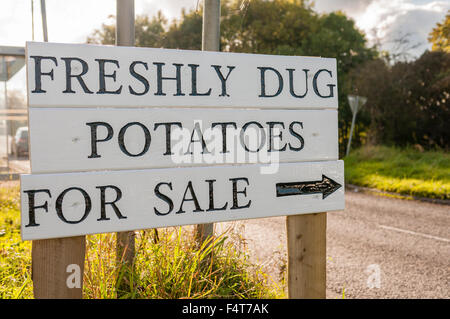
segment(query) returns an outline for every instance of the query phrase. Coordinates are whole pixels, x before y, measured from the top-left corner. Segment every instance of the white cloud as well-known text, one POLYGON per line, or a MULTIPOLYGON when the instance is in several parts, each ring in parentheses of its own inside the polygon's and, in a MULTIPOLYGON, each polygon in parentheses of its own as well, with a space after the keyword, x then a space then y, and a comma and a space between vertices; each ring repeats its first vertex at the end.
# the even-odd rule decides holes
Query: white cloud
MULTIPOLYGON (((384 34, 383 38, 386 49, 391 50, 395 45, 395 41, 400 37, 407 34, 410 34, 410 45, 418 45, 413 49, 411 49, 409 53, 413 56, 418 56, 426 50, 431 48, 431 45, 428 41, 428 35, 438 22, 442 21, 446 11, 443 3, 432 3, 433 6, 423 7, 414 7, 410 8, 401 14, 398 14, 388 30, 383 30, 384 34)), ((447 4, 447 8, 450 9, 450 4, 447 4)))
POLYGON ((444 19, 446 13, 450 8, 450 1, 412 0, 355 0, 351 1, 339 0, 316 0, 316 9, 321 12, 328 12, 341 10, 354 19, 357 27, 365 33, 370 45, 378 41, 382 44, 382 49, 387 50, 395 50, 393 42, 400 37, 407 35, 411 45, 418 44, 418 46, 408 52, 417 58, 424 50, 430 48, 427 38, 432 29, 436 24, 444 19))
POLYGON ((30 1, 2 1, 0 13, 0 45, 10 45, 23 46, 25 39, 31 39, 31 16, 30 1))
MULTIPOLYGON (((410 33, 412 43, 422 43, 419 47, 414 50, 413 55, 420 55, 429 45, 427 41, 427 36, 436 23, 442 21, 450 7, 450 1, 410 0, 316 0, 315 8, 320 12, 327 12, 341 10, 354 19, 358 27, 365 32, 369 40, 374 41, 377 37, 385 43, 384 49, 389 49, 389 42, 403 34, 410 33)), ((93 30, 100 27, 102 23, 108 22, 108 16, 116 12, 116 0, 46 0, 49 41, 67 43, 83 43, 93 30)), ((0 19, 0 45, 24 46, 26 41, 31 41, 31 0, 1 0, 0 19)), ((159 9, 170 20, 179 17, 182 7, 188 10, 196 7, 204 0, 135 0, 135 14, 155 15, 159 9)), ((42 41, 42 26, 40 12, 40 0, 34 0, 35 40, 42 41)), ((23 86, 25 74, 23 70, 10 81, 12 87, 18 87, 23 86)))
MULTIPOLYGON (((391 41, 401 33, 411 33, 414 37, 414 41, 423 43, 422 47, 417 50, 422 51, 428 47, 426 37, 436 23, 443 20, 446 11, 450 9, 450 1, 438 0, 434 1, 426 0, 316 0, 315 9, 321 12, 327 12, 341 10, 354 19, 358 27, 366 33, 368 39, 373 41, 376 37, 386 42, 391 41)), ((47 12, 49 40, 55 42, 84 42, 90 33, 107 21, 108 16, 115 13, 115 0, 47 0, 47 12)), ((2 0, 2 6, 0 12, 0 45, 12 45, 23 46, 26 41, 31 40, 31 0, 2 0)), ((135 0, 135 8, 136 14, 142 14, 155 15, 159 9, 170 20, 179 17, 182 7, 188 10, 196 7, 204 0, 135 0)), ((34 0, 35 8, 35 40, 42 40, 42 27, 40 15, 40 0, 34 0)))
POLYGON ((182 8, 185 8, 187 12, 191 9, 197 8, 204 0, 167 0, 163 1, 153 0, 136 0, 136 12, 153 16, 160 10, 164 15, 170 21, 181 16, 181 12, 182 8), (164 5, 161 4, 164 3, 164 5))
MULTIPOLYGON (((84 43, 93 30, 100 28, 102 23, 108 23, 108 15, 116 15, 116 0, 46 0, 48 38, 50 42, 71 43, 84 43)), ((31 4, 31 0, 1 0, 0 17, 0 46, 25 46, 25 41, 32 41, 31 4)), ((179 16, 182 7, 191 8, 196 8, 198 0, 135 0, 135 14, 142 14, 155 15, 159 9, 170 20, 179 16)), ((34 28, 36 41, 43 41, 40 0, 34 0, 34 28)), ((19 89, 24 90, 25 76, 25 67, 8 82, 8 86, 12 89, 19 89)))
POLYGON ((345 12, 349 16, 353 18, 357 17, 359 15, 365 11, 367 7, 374 0, 316 0, 315 3, 314 9, 319 12, 327 12, 338 11, 340 10, 345 12))
MULTIPOLYGON (((409 1, 401 0, 376 0, 369 4, 364 12, 357 18, 357 26, 367 32, 375 28, 377 37, 384 38, 393 32, 392 28, 399 29, 404 29, 410 32, 414 32, 419 29, 427 29, 432 30, 428 26, 423 24, 440 17, 445 16, 446 9, 450 8, 450 2, 437 1, 424 4, 414 4, 409 1)), ((369 40, 374 35, 368 34, 369 40)), ((433 21, 432 26, 438 21, 433 21)))
MULTIPOLYGON (((85 42, 87 37, 95 29, 100 28, 101 24, 108 22, 108 15, 116 15, 116 0, 46 0, 47 21, 48 29, 48 37, 50 42, 75 43, 81 43, 85 42)), ((26 41, 32 40, 31 5, 31 0, 1 0, 0 17, 0 45, 24 46, 26 41)), ((188 9, 196 8, 197 2, 203 0, 135 0, 135 13, 138 14, 156 15, 159 9, 170 20, 180 16, 182 6, 188 9)), ((34 0, 34 18, 35 40, 42 41, 42 26, 40 0, 34 0)))

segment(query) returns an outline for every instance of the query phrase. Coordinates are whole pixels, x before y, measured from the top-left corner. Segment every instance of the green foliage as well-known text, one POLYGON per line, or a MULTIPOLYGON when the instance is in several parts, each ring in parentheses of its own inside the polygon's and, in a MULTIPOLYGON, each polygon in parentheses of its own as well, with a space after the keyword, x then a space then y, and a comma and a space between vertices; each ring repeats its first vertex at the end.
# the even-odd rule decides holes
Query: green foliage
MULTIPOLYGON (((355 22, 340 12, 319 15, 314 11, 312 6, 303 1, 273 0, 275 1, 254 0, 245 3, 249 5, 242 7, 238 5, 242 2, 225 1, 225 7, 221 23, 222 45, 225 51, 272 54, 310 56, 316 56, 336 58, 337 62, 339 97, 339 128, 340 154, 344 154, 344 148, 347 143, 352 115, 347 100, 347 95, 353 91, 352 80, 349 75, 350 71, 356 69, 366 62, 374 59, 378 54, 375 49, 366 47, 366 38, 355 26, 355 22)), ((369 121, 364 117, 359 119, 360 128, 356 130, 353 141, 354 145, 360 145, 364 136, 363 132, 369 121)))
POLYGON ((135 24, 135 46, 146 46, 146 44, 152 44, 151 47, 161 47, 164 45, 162 39, 163 41, 164 30, 163 25, 167 22, 161 12, 158 12, 157 16, 150 19, 148 16, 137 16, 135 24))
POLYGON ((166 48, 182 49, 191 50, 201 50, 202 44, 202 13, 198 11, 191 11, 187 14, 183 8, 182 12, 182 16, 179 21, 175 20, 169 27, 165 34, 162 46, 166 48))
MULTIPOLYGON (((154 237, 154 229, 137 232, 135 264, 132 271, 118 267, 116 263, 116 245, 115 234, 110 233, 86 236, 86 253, 84 277, 84 298, 94 299, 117 298, 247 298, 279 298, 284 297, 283 287, 279 287, 257 267, 249 263, 242 239, 234 232, 230 230, 199 247, 195 244, 193 228, 175 228, 159 229, 158 236, 154 237), (116 287, 124 287, 123 282, 130 288, 126 291, 118 291, 116 287)), ((22 242, 20 236, 20 215, 19 186, 0 188, 0 299, 11 298, 33 298, 31 274, 31 241, 22 242)))
POLYGON ((428 40, 432 43, 432 51, 444 51, 450 54, 450 9, 446 16, 444 21, 441 23, 437 23, 436 27, 430 32, 428 40))
POLYGON ((272 54, 287 54, 291 55, 298 54, 303 42, 318 28, 318 18, 308 6, 303 5, 301 1, 274 0, 274 1, 255 0, 251 1, 223 1, 221 26, 222 40, 224 51, 238 52, 272 54))
POLYGON ((19 192, 19 186, 12 187, 0 188, 0 299, 13 298, 32 298, 31 266, 31 242, 22 242, 20 235, 20 203, 18 194, 19 192))
MULTIPOLYGON (((225 1, 222 10, 221 32, 222 36, 222 46, 225 51, 272 54, 328 57, 337 59, 339 97, 339 133, 341 145, 345 146, 347 142, 352 114, 348 105, 347 96, 353 90, 349 72, 357 68, 367 61, 373 60, 378 54, 374 48, 367 48, 365 36, 355 26, 355 22, 340 12, 318 15, 309 4, 303 1, 274 0, 274 1, 255 0, 246 2, 246 6, 240 6, 241 2, 237 1, 225 1)), ((355 145, 359 145, 362 139, 361 130, 356 130, 354 140, 355 145)), ((368 125, 368 120, 360 121, 360 125, 368 125)), ((343 147, 339 151, 344 152, 343 147)))
MULTIPOLYGON (((164 47, 164 36, 165 32, 164 27, 167 21, 160 11, 158 14, 151 18, 147 16, 141 15, 136 16, 135 23, 135 46, 160 47, 164 47)), ((101 28, 94 30, 92 34, 87 38, 87 42, 97 44, 106 44, 111 45, 115 44, 115 17, 111 15, 109 18, 112 22, 108 24, 102 24, 101 28)))
MULTIPOLYGON (((88 36, 86 41, 87 43, 98 44, 112 45, 115 44, 115 18, 112 14, 108 18, 113 21, 111 24, 102 23, 102 25, 100 29, 95 29, 92 33, 92 34, 88 36)), ((137 26, 137 21, 138 17, 136 17, 136 21, 135 23, 137 26)), ((137 27, 135 27, 135 33, 136 31, 137 27)))
MULTIPOLYGON (((313 10, 313 6, 310 1, 292 0, 253 0, 249 1, 223 0, 221 4, 221 51, 289 55, 314 56, 337 58, 339 98, 339 121, 340 151, 343 155, 350 128, 351 114, 346 95, 354 91, 352 80, 349 76, 349 72, 356 69, 367 61, 373 60, 378 54, 374 48, 367 48, 364 34, 357 29, 353 21, 340 12, 320 15, 313 10)), ((136 22, 136 46, 188 49, 201 49, 202 15, 202 7, 198 11, 192 10, 187 13, 182 10, 182 17, 169 25, 159 12, 158 17, 150 19, 138 16, 136 22), (149 30, 158 29, 154 37, 145 38, 145 22, 149 30)), ((103 25, 101 30, 96 30, 87 42, 112 44, 111 38, 114 34, 115 25, 103 25)), ((362 143, 364 132, 368 124, 367 118, 363 116, 359 121, 360 129, 355 131, 353 142, 356 146, 362 143)))
POLYGON ((179 228, 159 229, 157 238, 152 230, 140 231, 136 239, 136 248, 135 265, 130 269, 121 269, 116 266, 115 245, 114 234, 104 234, 92 236, 88 236, 84 293, 86 298, 131 298, 160 299, 197 298, 279 298, 283 296, 283 292, 259 269, 248 262, 248 257, 239 245, 239 241, 228 237, 234 235, 229 232, 221 235, 197 248, 193 229, 179 228), (116 287, 130 287, 126 291, 117 291, 116 287), (124 274, 129 274, 127 278, 124 274))
POLYGON ((402 149, 384 146, 367 146, 351 152, 345 159, 345 179, 347 183, 413 196, 443 199, 450 199, 450 154, 440 151, 432 151, 422 152, 413 148, 402 149))
POLYGON ((369 116, 369 124, 368 137, 372 144, 383 144, 405 146, 409 144, 419 144, 426 148, 438 147, 447 149, 450 145, 450 127, 447 122, 450 117, 450 54, 442 51, 426 52, 417 60, 410 62, 399 62, 394 65, 390 66, 381 60, 377 60, 369 62, 359 69, 352 72, 356 90, 359 94, 367 97, 368 101, 361 116, 369 116))

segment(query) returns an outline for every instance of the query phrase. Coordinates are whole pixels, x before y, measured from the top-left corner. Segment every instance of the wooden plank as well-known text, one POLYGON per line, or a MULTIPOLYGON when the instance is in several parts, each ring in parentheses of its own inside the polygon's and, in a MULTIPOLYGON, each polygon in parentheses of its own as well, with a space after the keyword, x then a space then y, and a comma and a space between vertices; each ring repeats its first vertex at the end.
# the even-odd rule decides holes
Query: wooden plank
POLYGON ((30 108, 29 119, 30 132, 31 166, 37 172, 59 172, 119 169, 134 169, 248 163, 276 164, 280 162, 288 162, 334 160, 338 160, 337 110, 277 110, 183 109, 138 109, 110 108, 106 109, 82 108, 30 108))
POLYGON ((1 115, 6 114, 27 114, 28 110, 29 109, 0 109, 0 113, 1 115))
POLYGON ((287 216, 288 270, 288 293, 290 299, 326 299, 326 221, 327 213, 319 213, 317 214, 308 214, 287 216))
POLYGON ((344 209, 343 161, 299 163, 286 163, 279 166, 277 172, 265 175, 260 164, 226 166, 179 168, 124 171, 26 175, 21 175, 22 239, 26 240, 74 236, 105 232, 123 231, 181 225, 206 223, 337 210, 344 209))
POLYGON ((101 46, 85 44, 70 44, 27 42, 26 55, 29 107, 65 107, 69 106, 118 107, 141 106, 164 107, 221 107, 244 108, 307 108, 338 108, 336 59, 325 58, 217 52, 146 48, 101 46))
POLYGON ((85 250, 85 236, 76 236, 78 237, 37 240, 33 241, 32 246, 32 273, 34 297, 38 299, 82 299, 85 250))
POLYGON ((15 120, 20 121, 24 121, 28 120, 28 117, 26 116, 18 116, 6 115, 4 116, 0 115, 0 120, 6 120, 11 121, 15 120))

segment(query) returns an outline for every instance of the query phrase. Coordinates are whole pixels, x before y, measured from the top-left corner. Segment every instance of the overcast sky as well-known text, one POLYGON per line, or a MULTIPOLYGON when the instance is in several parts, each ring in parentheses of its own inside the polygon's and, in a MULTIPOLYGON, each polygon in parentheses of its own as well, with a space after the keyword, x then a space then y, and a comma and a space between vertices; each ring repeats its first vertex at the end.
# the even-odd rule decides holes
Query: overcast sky
MULTIPOLYGON (((425 49, 430 48, 427 38, 428 34, 437 23, 443 21, 446 13, 450 8, 450 0, 315 0, 315 9, 322 13, 340 10, 355 20, 357 27, 365 33, 368 40, 372 43, 378 41, 384 44, 384 48, 389 50, 391 41, 408 33, 412 44, 419 45, 410 53, 414 56, 420 55, 425 49)), ((49 42, 76 43, 83 43, 93 30, 100 27, 102 23, 108 22, 108 16, 114 14, 116 0, 46 0, 49 42)), ((0 45, 24 46, 26 41, 32 40, 31 0, 2 0, 0 4, 0 45)), ((136 14, 154 15, 160 9, 169 20, 179 17, 182 6, 188 10, 196 7, 200 0, 135 0, 135 10, 136 14)), ((35 41, 43 41, 40 11, 40 0, 34 0, 34 17, 35 41)), ((23 69, 7 84, 12 88, 23 88, 25 80, 25 73, 23 69)))

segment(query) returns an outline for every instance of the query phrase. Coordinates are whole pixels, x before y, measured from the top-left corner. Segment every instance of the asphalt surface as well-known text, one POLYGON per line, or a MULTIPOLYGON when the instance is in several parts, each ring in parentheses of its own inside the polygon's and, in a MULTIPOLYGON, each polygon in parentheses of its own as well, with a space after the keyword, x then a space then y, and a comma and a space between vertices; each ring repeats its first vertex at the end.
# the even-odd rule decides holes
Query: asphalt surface
MULTIPOLYGON (((327 217, 327 298, 450 298, 450 206, 358 193, 346 191, 346 209, 342 211, 330 212, 327 217)), ((281 276, 286 274, 286 240, 285 217, 278 217, 217 224, 216 230, 232 225, 242 234, 248 247, 251 261, 259 266, 277 282, 281 281, 281 276)))

